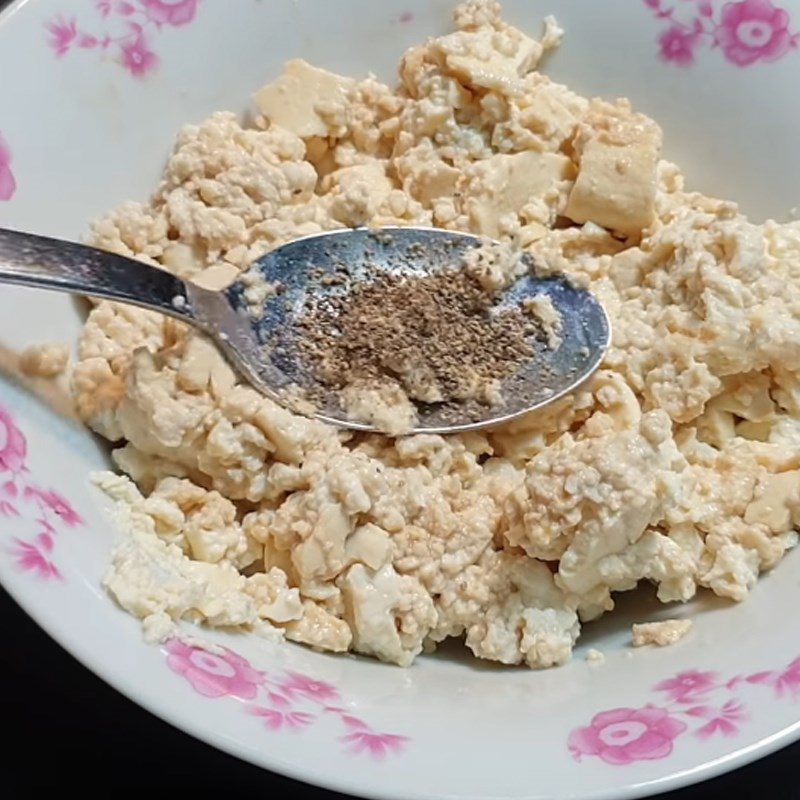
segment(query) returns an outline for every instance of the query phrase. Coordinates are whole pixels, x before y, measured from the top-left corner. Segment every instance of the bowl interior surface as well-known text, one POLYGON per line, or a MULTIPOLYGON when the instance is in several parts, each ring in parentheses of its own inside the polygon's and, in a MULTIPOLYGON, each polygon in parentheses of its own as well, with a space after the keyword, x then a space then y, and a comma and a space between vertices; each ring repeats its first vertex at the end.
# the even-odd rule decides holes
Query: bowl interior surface
MULTIPOLYGON (((793 690, 800 684, 777 680, 800 654, 800 630, 784 622, 800 586, 800 562, 794 553, 759 583, 746 603, 736 606, 704 594, 688 606, 664 607, 643 590, 621 597, 617 613, 585 628, 571 665, 537 673, 472 661, 456 643, 404 670, 355 657, 335 657, 242 635, 194 631, 233 652, 275 683, 262 684, 236 660, 239 692, 203 697, 187 665, 195 652, 174 653, 142 643, 138 623, 113 605, 99 586, 117 532, 105 498, 90 485, 89 474, 108 465, 106 447, 7 377, 0 382, 0 446, 14 430, 25 438, 24 472, 1 503, 0 582, 49 633, 105 680, 168 721, 240 757, 302 779, 364 796, 395 798, 621 798, 665 790, 739 764, 793 739, 799 726, 793 690), (617 765, 597 757, 576 761, 568 743, 578 728, 609 736, 607 725, 656 725, 633 714, 651 704, 681 723, 649 754, 617 765), (630 649, 631 621, 691 617, 696 625, 690 638, 671 649, 630 649), (666 680, 702 681, 696 720, 728 716, 725 735, 704 735, 688 723, 679 688, 654 688, 666 680), (288 706, 270 706, 264 686, 286 687, 304 675, 288 706), (78 523, 61 508, 37 492, 57 492, 81 518, 78 523), (607 656, 599 666, 584 658, 591 647, 607 656), (52 531, 41 528, 42 503, 50 509, 52 531), (616 708, 616 723, 597 715, 616 708), (26 487, 34 503, 22 501, 26 487)), ((78 239, 93 217, 129 199, 145 199, 152 190, 179 128, 216 110, 246 111, 251 92, 278 74, 283 61, 297 56, 353 77, 371 72, 393 84, 398 61, 406 47, 449 29, 452 0, 355 0, 333 3, 310 0, 162 3, 194 9, 190 22, 162 26, 149 33, 159 66, 139 80, 121 65, 113 47, 75 46, 59 58, 48 44, 58 26, 75 24, 95 38, 124 35, 124 23, 93 0, 29 0, 12 4, 0 17, 0 139, 10 153, 16 191, 0 204, 0 225, 78 239)), ((665 128, 665 157, 682 166, 690 188, 737 201, 754 220, 785 218, 798 199, 800 107, 794 102, 799 54, 793 51, 780 60, 737 67, 709 42, 687 67, 659 59, 659 36, 695 2, 660 2, 673 16, 657 16, 652 3, 506 0, 506 19, 535 34, 545 14, 554 13, 567 32, 563 44, 542 69, 584 95, 625 96, 665 128)), ((0 292, 0 357, 33 342, 75 341, 85 309, 80 302, 60 296, 5 287, 0 292)), ((782 2, 792 24, 800 25, 800 2, 782 2)))

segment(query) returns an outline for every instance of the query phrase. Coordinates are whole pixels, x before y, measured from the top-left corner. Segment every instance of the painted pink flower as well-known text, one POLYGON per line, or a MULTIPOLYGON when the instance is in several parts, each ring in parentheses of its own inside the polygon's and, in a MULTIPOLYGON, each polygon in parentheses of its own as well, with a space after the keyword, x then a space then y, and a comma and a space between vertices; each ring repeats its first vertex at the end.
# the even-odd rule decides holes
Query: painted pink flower
POLYGON ((667 30, 659 37, 660 55, 663 60, 674 63, 680 66, 690 66, 694 61, 694 48, 699 40, 697 34, 688 32, 676 25, 667 30))
POLYGON ((736 675, 729 679, 725 684, 725 688, 731 691, 736 691, 741 683, 743 683, 745 680, 744 676, 740 675, 736 675))
POLYGON ((158 62, 158 56, 148 48, 147 42, 143 36, 138 36, 134 41, 124 43, 120 46, 121 54, 121 62, 124 68, 128 70, 133 76, 138 78, 142 77, 157 66, 158 62))
POLYGON ((325 706, 323 712, 334 714, 338 716, 343 725, 349 729, 354 730, 369 730, 369 726, 361 719, 351 714, 345 709, 341 707, 325 706))
POLYGON ((61 574, 53 562, 48 559, 47 554, 52 548, 52 542, 48 550, 46 543, 39 541, 35 543, 29 543, 19 539, 14 539, 15 545, 10 551, 20 569, 27 572, 32 572, 42 579, 61 579, 61 574))
POLYGON ((48 532, 38 534, 35 538, 35 542, 43 552, 50 553, 53 551, 55 543, 54 538, 48 532))
POLYGON ((746 66, 758 61, 774 61, 784 55, 792 45, 792 37, 788 30, 789 15, 785 10, 775 7, 770 0, 743 0, 743 2, 728 3, 723 7, 721 21, 714 34, 716 44, 721 47, 726 58, 731 62, 739 66, 746 66))
POLYGON ((721 708, 705 705, 697 706, 687 709, 685 713, 692 716, 707 720, 706 724, 695 731, 695 735, 702 739, 706 739, 718 733, 726 737, 733 737, 740 731, 737 723, 748 720, 748 716, 741 703, 735 700, 729 700, 721 708))
POLYGON ((96 13, 104 20, 105 30, 91 34, 80 29, 75 18, 56 17, 46 24, 46 28, 50 35, 49 43, 59 56, 76 49, 112 51, 118 63, 134 77, 141 78, 153 71, 159 63, 159 58, 151 47, 151 38, 166 27, 177 27, 186 26, 196 19, 200 0, 95 0, 96 13), (127 33, 118 33, 121 25, 127 33))
POLYGON ((7 201, 11 199, 16 190, 16 182, 10 166, 12 160, 11 151, 0 133, 0 201, 7 201))
POLYGON ((666 692, 670 700, 682 702, 690 702, 697 696, 703 694, 716 687, 717 681, 717 676, 714 672, 691 670, 679 673, 675 677, 662 681, 655 685, 654 690, 666 692))
POLYGON ((58 16, 50 22, 45 25, 46 30, 50 33, 49 45, 55 52, 58 57, 60 57, 67 53, 78 34, 77 25, 75 18, 66 18, 62 16, 58 16))
POLYGON ((18 472, 24 468, 27 451, 27 444, 24 436, 14 423, 10 415, 4 410, 0 408, 0 472, 8 471, 18 472))
POLYGON ((177 27, 190 23, 195 17, 199 0, 139 0, 140 4, 144 9, 150 19, 157 24, 165 24, 177 27))
POLYGON ((262 718, 267 728, 274 731, 285 729, 292 731, 297 731, 311 724, 315 718, 313 714, 302 712, 297 712, 281 711, 265 707, 253 706, 247 709, 253 714, 262 718))
POLYGON ((54 490, 44 490, 33 487, 27 487, 25 490, 25 497, 36 499, 57 516, 69 527, 74 527, 83 523, 81 516, 75 511, 69 502, 64 497, 54 490))
POLYGON ((640 709, 620 708, 602 712, 594 716, 589 726, 574 729, 568 738, 568 746, 576 761, 585 755, 597 756, 607 763, 615 765, 625 765, 638 761, 665 758, 673 751, 673 740, 686 730, 686 724, 670 716, 667 710, 649 705, 640 709))
POLYGON ((284 709, 290 708, 292 704, 291 700, 279 692, 267 691, 267 697, 270 702, 275 708, 284 709))
POLYGON ((281 689, 290 694, 294 693, 298 693, 308 698, 324 703, 337 700, 339 699, 339 695, 335 687, 328 683, 314 680, 300 673, 290 672, 287 679, 281 682, 281 689))
POLYGON ((20 513, 15 506, 11 503, 4 500, 0 502, 0 515, 7 517, 16 517, 20 516, 20 513))
POLYGON ((783 671, 765 671, 750 675, 745 679, 748 683, 772 686, 776 696, 780 698, 788 694, 794 697, 800 695, 800 657, 792 661, 783 671))
POLYGON ((227 649, 220 655, 187 644, 173 637, 166 644, 168 666, 176 673, 183 676, 198 693, 207 697, 235 696, 244 699, 253 699, 264 680, 264 673, 254 669, 247 660, 227 649))
POLYGON ((355 754, 368 753, 373 759, 382 760, 387 754, 401 752, 405 744, 409 740, 406 736, 376 733, 366 730, 360 730, 347 734, 339 739, 346 744, 348 752, 355 754))

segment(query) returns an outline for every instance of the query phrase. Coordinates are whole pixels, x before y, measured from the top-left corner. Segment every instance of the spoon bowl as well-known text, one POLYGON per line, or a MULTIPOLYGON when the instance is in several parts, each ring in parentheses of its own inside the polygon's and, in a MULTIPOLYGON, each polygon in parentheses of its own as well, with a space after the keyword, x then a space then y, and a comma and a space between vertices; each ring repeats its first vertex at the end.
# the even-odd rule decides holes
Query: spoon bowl
MULTIPOLYGON (((249 276, 257 275, 267 285, 280 287, 280 292, 268 295, 251 325, 264 355, 258 362, 259 380, 269 394, 290 397, 295 386, 320 388, 296 347, 294 322, 302 313, 309 295, 319 298, 349 291, 337 279, 344 265, 351 283, 366 283, 381 275, 423 277, 461 265, 468 250, 485 244, 487 240, 468 234, 429 228, 342 229, 297 239, 270 252, 252 264, 249 276), (274 346, 276 332, 280 332, 280 347, 274 346)), ((532 340, 534 355, 513 375, 501 382, 502 405, 481 405, 471 416, 453 420, 452 405, 417 403, 418 423, 412 432, 443 433, 464 432, 502 423, 553 402, 576 388, 597 369, 609 344, 610 326, 603 307, 591 293, 574 287, 564 276, 536 277, 532 269, 503 292, 496 311, 518 308, 526 298, 546 294, 562 318, 561 345, 552 351, 539 340, 532 340)), ((371 425, 346 418, 336 395, 329 390, 325 402, 316 405, 315 416, 328 423, 361 431, 375 430, 371 425)), ((247 315, 246 284, 239 280, 225 291, 232 307, 247 315)))

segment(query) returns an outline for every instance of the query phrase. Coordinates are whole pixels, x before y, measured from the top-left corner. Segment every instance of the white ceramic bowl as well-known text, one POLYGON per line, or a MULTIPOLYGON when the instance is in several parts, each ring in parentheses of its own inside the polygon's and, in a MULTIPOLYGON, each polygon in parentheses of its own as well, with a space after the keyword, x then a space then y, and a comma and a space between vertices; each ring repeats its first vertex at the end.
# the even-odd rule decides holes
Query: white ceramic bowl
MULTIPOLYGON (((457 647, 421 660, 408 671, 357 658, 325 656, 291 644, 276 646, 246 636, 208 635, 227 649, 215 657, 181 643, 166 649, 144 645, 136 622, 112 604, 98 586, 115 536, 105 500, 89 486, 88 473, 106 464, 103 450, 85 430, 62 419, 8 381, 0 381, 0 579, 16 599, 49 633, 96 673, 137 702, 184 730, 244 759, 309 782, 375 798, 624 798, 665 790, 732 768, 793 740, 800 728, 800 629, 790 623, 800 583, 800 557, 791 554, 739 607, 705 597, 676 613, 696 620, 692 636, 673 648, 632 650, 626 645, 630 621, 676 614, 640 595, 625 597, 613 617, 587 628, 570 666, 545 672, 498 668, 461 658, 457 647), (606 664, 594 667, 583 659, 589 646, 606 652, 606 664)), ((0 18, 0 225, 78 238, 92 217, 128 198, 143 198, 152 190, 178 127, 218 109, 245 109, 251 91, 275 75, 284 59, 299 55, 338 72, 361 75, 370 70, 388 81, 404 48, 448 27, 452 0, 274 0, 128 0, 18 0, 0 18), (134 45, 139 30, 148 47, 134 45)), ((736 200, 754 217, 783 216, 798 200, 800 107, 796 102, 800 2, 756 0, 730 3, 683 0, 506 0, 508 19, 534 31, 544 14, 555 11, 568 33, 563 47, 546 66, 553 76, 585 94, 626 95, 665 127, 667 157, 681 163, 695 188, 736 200)), ((5 348, 54 339, 74 340, 81 320, 76 304, 63 297, 3 288, 0 294, 0 341, 5 348)))

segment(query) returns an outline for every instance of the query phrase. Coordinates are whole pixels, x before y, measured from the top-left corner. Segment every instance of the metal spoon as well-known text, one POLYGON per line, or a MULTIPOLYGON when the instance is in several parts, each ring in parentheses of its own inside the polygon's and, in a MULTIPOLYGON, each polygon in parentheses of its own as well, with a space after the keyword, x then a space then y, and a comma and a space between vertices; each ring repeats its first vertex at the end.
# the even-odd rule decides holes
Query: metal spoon
MULTIPOLYGON (((194 326, 213 338, 231 362, 255 388, 284 405, 291 405, 292 388, 307 385, 312 375, 300 358, 284 347, 278 353, 267 347, 276 331, 289 331, 309 292, 318 295, 343 291, 329 279, 346 264, 351 280, 368 280, 378 272, 420 276, 456 266, 466 250, 482 243, 478 237, 442 230, 417 228, 343 229, 298 239, 269 252, 250 266, 268 283, 281 285, 282 291, 265 299, 262 314, 254 316, 245 299, 246 284, 239 280, 222 292, 210 291, 141 262, 86 246, 30 234, 0 229, 0 282, 37 287, 114 300, 156 310, 194 326)), ((546 293, 562 318, 562 344, 554 351, 536 342, 534 355, 515 375, 501 383, 504 405, 483 407, 479 415, 453 420, 452 409, 446 416, 438 404, 418 406, 419 423, 413 432, 444 433, 463 432, 501 423, 544 406, 572 391, 597 369, 610 342, 610 325, 602 305, 587 291, 575 288, 563 277, 536 278, 529 273, 503 292, 500 306, 516 307, 527 297, 546 293)), ((373 427, 346 418, 334 393, 313 414, 324 422, 367 432, 373 427)))

